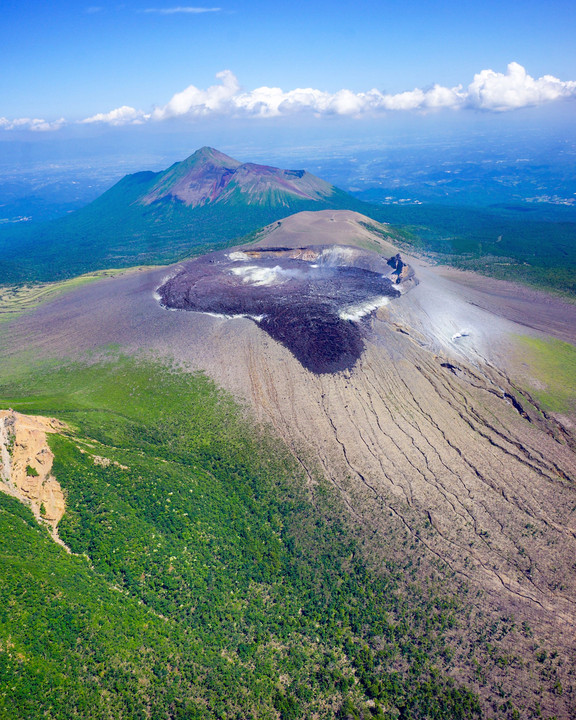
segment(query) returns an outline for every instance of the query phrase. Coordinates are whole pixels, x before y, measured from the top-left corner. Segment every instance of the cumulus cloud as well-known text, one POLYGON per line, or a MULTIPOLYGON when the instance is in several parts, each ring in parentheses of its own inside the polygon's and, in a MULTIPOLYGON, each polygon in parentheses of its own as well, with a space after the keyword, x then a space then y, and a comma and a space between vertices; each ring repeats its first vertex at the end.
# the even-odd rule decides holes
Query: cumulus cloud
POLYGON ((159 8, 147 8, 142 10, 143 13, 152 13, 164 15, 183 14, 199 14, 217 12, 221 12, 221 8, 191 7, 185 6, 183 7, 159 8))
POLYGON ((55 131, 60 129, 67 124, 64 118, 54 121, 48 121, 38 118, 26 118, 8 119, 4 117, 0 117, 0 129, 9 130, 28 130, 36 132, 46 132, 55 131))
POLYGON ((174 95, 167 105, 155 108, 150 116, 154 120, 163 120, 183 116, 196 117, 217 114, 226 114, 235 110, 234 98, 238 95, 240 88, 237 78, 231 71, 226 70, 217 74, 220 84, 209 87, 206 91, 191 85, 184 90, 174 95))
MULTIPOLYGON (((318 116, 347 116, 356 118, 408 111, 426 113, 443 109, 491 112, 504 112, 526 107, 541 105, 564 99, 576 99, 576 81, 564 81, 549 75, 534 79, 519 63, 511 62, 504 74, 489 69, 478 72, 468 86, 445 87, 437 84, 427 89, 416 89, 394 94, 385 93, 377 89, 360 92, 342 89, 332 93, 312 88, 298 88, 286 91, 278 87, 263 86, 247 91, 242 89, 235 75, 228 69, 217 74, 217 83, 203 90, 192 84, 174 95, 167 104, 155 106, 149 113, 127 105, 80 120, 81 124, 101 123, 114 126, 135 125, 178 118, 193 120, 212 116, 270 118, 306 113, 318 116)), ((41 131, 57 129, 66 123, 63 119, 53 122, 27 118, 12 120, 0 117, 0 128, 11 130, 19 128, 41 131)), ((166 8, 162 12, 199 11, 203 8, 166 8)))
POLYGON ((392 95, 381 95, 376 91, 372 92, 379 94, 379 101, 382 108, 388 110, 404 111, 409 110, 426 111, 444 108, 450 108, 455 109, 461 107, 463 103, 463 99, 462 86, 448 88, 438 85, 434 85, 431 89, 427 90, 416 89, 409 91, 392 95))
POLYGON ((548 74, 536 80, 527 74, 525 68, 514 61, 508 65, 507 74, 497 73, 491 70, 484 70, 474 76, 474 80, 469 86, 467 92, 467 101, 470 106, 480 109, 501 112, 529 106, 538 106, 562 98, 576 97, 576 81, 570 81, 564 82, 548 74))
POLYGON ((576 81, 560 81, 549 74, 534 80, 519 63, 509 63, 506 74, 485 70, 475 75, 472 83, 466 89, 462 85, 446 87, 437 84, 426 90, 418 89, 395 94, 384 93, 377 89, 357 93, 344 89, 332 93, 312 88, 301 88, 285 91, 280 88, 264 86, 247 92, 241 90, 237 79, 230 70, 217 74, 222 83, 203 90, 191 86, 174 96, 167 105, 154 110, 151 115, 153 121, 176 117, 194 117, 216 114, 265 117, 274 117, 309 111, 317 115, 339 115, 357 117, 391 111, 410 111, 427 112, 445 108, 454 109, 469 108, 486 111, 501 112, 548 103, 559 99, 576 97, 576 81))
POLYGON ((150 115, 129 106, 123 106, 106 113, 100 113, 80 121, 81 124, 105 123, 114 126, 118 126, 130 124, 142 124, 150 119, 150 115))

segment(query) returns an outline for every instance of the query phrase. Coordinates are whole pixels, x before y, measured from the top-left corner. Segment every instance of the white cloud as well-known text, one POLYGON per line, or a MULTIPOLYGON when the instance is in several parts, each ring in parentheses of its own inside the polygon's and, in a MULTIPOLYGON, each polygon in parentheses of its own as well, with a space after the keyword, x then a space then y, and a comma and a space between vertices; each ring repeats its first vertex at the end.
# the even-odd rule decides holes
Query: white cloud
POLYGON ((285 92, 281 88, 263 86, 250 91, 241 92, 238 79, 228 70, 218 74, 221 84, 202 90, 192 86, 174 96, 166 106, 155 109, 151 116, 154 121, 177 117, 195 117, 213 114, 226 114, 234 116, 276 117, 301 112, 311 112, 317 115, 340 115, 357 117, 391 111, 408 111, 427 112, 445 108, 454 109, 469 108, 487 111, 500 112, 549 103, 562 98, 576 98, 576 82, 560 80, 548 75, 535 79, 526 73, 525 69, 517 63, 510 63, 505 74, 487 70, 478 73, 469 86, 445 87, 437 84, 429 89, 416 89, 396 94, 386 94, 376 89, 357 93, 344 89, 332 93, 312 88, 299 88, 285 92))
POLYGON ((118 126, 130 124, 142 124, 150 119, 150 115, 129 106, 123 106, 106 113, 100 113, 80 121, 81 124, 105 123, 114 126, 118 126))
POLYGON ((152 120, 163 120, 181 116, 196 117, 217 114, 233 113, 235 109, 234 98, 238 95, 240 87, 236 78, 231 71, 226 70, 216 74, 221 83, 210 87, 206 90, 199 89, 193 85, 174 95, 167 105, 155 108, 151 114, 152 120))
POLYGON ((0 129, 9 130, 28 130, 36 132, 44 132, 57 131, 67 124, 64 118, 54 121, 48 121, 38 118, 19 118, 10 120, 4 117, 0 117, 0 129))
POLYGON ((541 105, 562 98, 576 98, 576 81, 564 82, 548 74, 538 79, 532 78, 520 64, 513 62, 508 65, 507 74, 497 73, 491 70, 485 70, 475 75, 473 82, 469 86, 467 92, 467 102, 471 107, 499 112, 525 107, 541 105))
POLYGON ((462 101, 458 94, 459 88, 449 89, 436 86, 427 92, 416 90, 395 95, 386 95, 375 89, 362 93, 354 93, 346 88, 333 94, 310 88, 293 90, 285 92, 278 88, 262 87, 248 93, 239 94, 233 98, 233 103, 238 113, 270 117, 306 111, 310 111, 318 115, 330 115, 361 116, 389 110, 427 110, 444 107, 453 107, 461 105, 462 101))
POLYGON ((192 7, 188 7, 157 8, 147 8, 140 11, 144 13, 152 13, 164 15, 183 14, 199 14, 217 12, 221 12, 221 8, 192 7))
POLYGON ((389 110, 410 110, 425 111, 443 108, 450 108, 455 109, 461 107, 464 101, 464 97, 461 85, 453 88, 447 88, 439 85, 435 85, 430 89, 425 91, 420 89, 414 89, 414 90, 392 95, 380 95, 380 102, 382 108, 389 110))
MULTIPOLYGON (((390 112, 416 112, 427 113, 442 109, 503 112, 525 107, 537 106, 563 99, 576 99, 576 81, 563 81, 549 75, 534 79, 519 63, 511 62, 504 74, 488 69, 477 74, 468 86, 445 87, 437 84, 428 89, 416 89, 389 95, 377 89, 359 93, 344 88, 334 93, 312 88, 298 88, 286 91, 280 88, 264 86, 248 91, 242 90, 236 76, 228 69, 217 74, 218 83, 204 89, 191 85, 174 95, 167 104, 154 107, 150 113, 128 106, 124 106, 80 120, 80 124, 139 125, 149 122, 159 122, 173 118, 196 119, 213 116, 269 118, 305 113, 321 116, 343 116, 354 117, 375 116, 390 112)), ((24 118, 12 120, 0 117, 0 129, 13 130, 18 128, 39 131, 57 130, 67 123, 62 119, 50 123, 41 119, 24 118)), ((168 8, 161 12, 200 11, 202 8, 168 8)))

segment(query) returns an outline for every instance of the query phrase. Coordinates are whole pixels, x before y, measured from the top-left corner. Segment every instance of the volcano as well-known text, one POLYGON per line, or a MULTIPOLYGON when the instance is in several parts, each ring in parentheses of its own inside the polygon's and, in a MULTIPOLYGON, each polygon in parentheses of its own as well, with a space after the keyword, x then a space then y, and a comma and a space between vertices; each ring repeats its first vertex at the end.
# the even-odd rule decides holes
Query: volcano
POLYGON ((210 147, 203 147, 183 162, 177 163, 158 176, 151 189, 138 201, 147 206, 157 202, 180 202, 190 208, 212 203, 226 203, 252 205, 289 206, 295 199, 323 202, 338 192, 334 186, 303 170, 284 170, 269 166, 250 163, 241 163, 210 147))
MULTIPOLYGON (((65 362, 83 363, 97 398, 103 394, 95 367, 116 354, 164 360, 170 371, 201 375, 234 396, 289 451, 310 495, 327 486, 338 502, 335 538, 344 519, 353 526, 359 544, 351 545, 337 570, 327 565, 338 581, 312 610, 315 644, 330 628, 347 643, 325 662, 331 672, 361 645, 350 633, 367 633, 357 656, 379 664, 380 681, 366 687, 367 708, 379 696, 383 708, 398 678, 410 677, 428 653, 428 643, 399 655, 403 628, 421 622, 426 626, 426 643, 441 625, 452 639, 434 659, 434 669, 478 693, 484 718, 544 716, 574 719, 576 630, 576 413, 573 390, 555 386, 546 349, 557 354, 576 344, 576 306, 526 288, 442 268, 394 244, 392 229, 351 210, 304 211, 268 224, 256 240, 164 268, 134 270, 77 287, 2 325, 2 360, 5 367, 39 356, 56 368, 65 362), (396 595, 412 599, 431 578, 460 601, 468 613, 454 622, 450 603, 437 594, 420 614, 382 615, 373 626, 359 613, 351 624, 336 594, 349 582, 349 569, 360 554, 375 575, 402 561, 407 580, 396 595), (553 393, 567 393, 564 407, 550 406, 553 393), (331 613, 324 627, 316 618, 325 604, 331 613)), ((113 408, 111 429, 75 450, 81 459, 91 450, 112 457, 124 426, 158 459, 161 477, 170 445, 184 432, 165 405, 154 433, 132 423, 119 405, 113 408)), ((213 155, 210 181, 194 200, 177 181, 168 195, 151 197, 168 189, 155 176, 138 195, 143 207, 201 201, 196 209, 225 206, 223 198, 240 169, 213 155)), ((104 492, 111 493, 124 465, 128 480, 121 507, 154 499, 152 517, 171 506, 141 469, 138 452, 111 463, 104 492)), ((197 533, 209 556, 220 559, 223 567, 209 576, 209 586, 228 578, 228 559, 213 551, 213 509, 225 504, 225 494, 203 505, 197 533)), ((260 585, 266 554, 252 538, 253 514, 233 540, 250 542, 251 561, 259 574, 249 590, 262 603, 258 617, 265 617, 275 605, 260 585)), ((237 648, 213 655, 252 665, 261 646, 292 658, 288 635, 273 644, 249 634, 237 648)), ((171 573, 195 554, 195 535, 182 534, 183 552, 171 552, 166 579, 153 579, 165 597, 171 596, 171 573)), ((154 387, 160 399, 163 385, 147 368, 138 387, 130 381, 129 401, 140 413, 150 406, 143 387, 154 387)), ((218 630, 226 638, 231 626, 245 622, 236 612, 247 600, 226 584, 227 607, 218 630)), ((124 509, 116 517, 97 506, 108 557, 122 552, 120 541, 112 552, 109 527, 122 528, 124 509)), ((211 428, 195 427, 195 408, 206 401, 196 395, 188 406, 201 458, 211 443, 211 428)), ((74 394, 79 407, 69 419, 93 416, 85 391, 74 394)), ((393 717, 468 717, 447 710, 443 715, 401 709, 393 717)), ((267 532, 275 543, 286 520, 266 514, 267 532)), ((239 481, 245 467, 235 460, 225 467, 230 488, 239 481)), ((80 484, 79 509, 92 492, 93 466, 80 484)), ((295 604, 294 632, 300 642, 305 613, 295 604)), ((138 593, 143 576, 128 573, 130 592, 138 593)), ((207 487, 211 487, 219 460, 211 455, 207 487)), ((314 548, 319 568, 326 557, 328 543, 314 548)), ((303 577, 286 564, 286 576, 301 584, 303 577)), ((186 577, 187 586, 195 583, 201 562, 186 577)), ((230 524, 239 513, 236 505, 225 508, 230 524)), ((356 586, 353 606, 362 601, 364 589, 356 586)), ((45 409, 53 395, 29 406, 45 409)), ((165 521, 180 534, 177 517, 165 521)), ((325 518, 313 516, 313 525, 324 526, 325 518)), ((265 500, 250 496, 251 509, 265 500)), ((209 623, 219 623, 216 608, 209 623)))
MULTIPOLYGON (((377 254, 345 246, 315 246, 294 248, 258 248, 211 254, 189 263, 158 288, 157 294, 163 306, 169 309, 214 313, 226 317, 249 317, 271 336, 289 349, 307 369, 317 373, 335 372, 351 368, 361 355, 364 345, 359 321, 392 299, 400 296, 397 256, 386 262, 377 254)), ((408 267, 403 264, 405 278, 414 280, 408 267)))

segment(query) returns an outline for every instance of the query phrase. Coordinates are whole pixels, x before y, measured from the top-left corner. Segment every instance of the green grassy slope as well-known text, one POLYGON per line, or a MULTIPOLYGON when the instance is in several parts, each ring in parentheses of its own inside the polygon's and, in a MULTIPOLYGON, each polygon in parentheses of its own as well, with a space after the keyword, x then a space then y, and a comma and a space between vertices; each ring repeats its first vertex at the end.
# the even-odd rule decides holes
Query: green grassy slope
POLYGON ((265 718, 338 717, 473 718, 481 714, 474 694, 451 681, 447 674, 467 623, 465 604, 450 593, 450 585, 426 577, 411 560, 381 562, 379 570, 368 567, 335 499, 322 484, 308 489, 294 460, 280 445, 246 421, 239 409, 202 375, 185 374, 148 361, 112 360, 96 365, 60 367, 4 379, 0 392, 1 403, 29 413, 56 414, 71 425, 70 434, 50 439, 56 457, 54 472, 67 495, 67 509, 59 534, 76 555, 71 556, 49 539, 27 509, 0 495, 0 717, 21 718, 265 718))
POLYGON ((411 247, 434 254, 438 260, 503 279, 519 281, 572 296, 576 293, 576 224, 573 210, 562 208, 546 211, 530 206, 499 206, 480 208, 422 205, 370 205, 338 190, 323 202, 292 199, 288 205, 273 202, 250 205, 233 202, 190 208, 176 202, 161 202, 146 206, 136 203, 155 182, 156 173, 138 173, 127 177, 93 203, 65 218, 35 227, 0 228, 0 284, 64 279, 94 270, 143 264, 168 264, 193 255, 230 245, 265 225, 302 210, 352 209, 380 222, 392 224, 409 251, 411 247))
POLYGON ((525 335, 517 337, 522 360, 528 364, 530 377, 527 381, 531 392, 545 410, 560 413, 576 413, 576 347, 570 344, 554 338, 538 338, 525 335))

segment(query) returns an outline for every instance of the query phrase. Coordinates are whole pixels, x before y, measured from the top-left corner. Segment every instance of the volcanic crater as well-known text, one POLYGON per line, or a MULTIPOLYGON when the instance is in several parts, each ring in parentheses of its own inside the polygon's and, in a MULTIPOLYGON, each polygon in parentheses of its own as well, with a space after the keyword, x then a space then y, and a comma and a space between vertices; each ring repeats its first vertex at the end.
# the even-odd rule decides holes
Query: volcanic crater
POLYGON ((376 253, 341 245, 320 245, 295 248, 277 248, 240 249, 213 253, 187 263, 157 289, 157 296, 163 307, 173 310, 186 310, 232 317, 248 317, 273 338, 288 348, 304 367, 317 374, 333 373, 352 368, 363 352, 365 335, 368 329, 366 318, 379 307, 400 296, 404 280, 414 280, 412 271, 401 260, 399 255, 387 260, 376 253))

